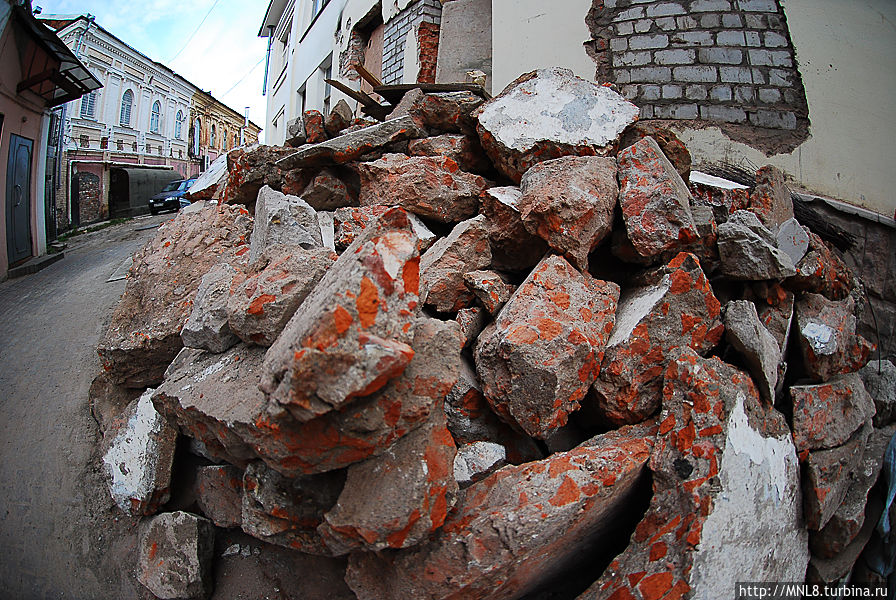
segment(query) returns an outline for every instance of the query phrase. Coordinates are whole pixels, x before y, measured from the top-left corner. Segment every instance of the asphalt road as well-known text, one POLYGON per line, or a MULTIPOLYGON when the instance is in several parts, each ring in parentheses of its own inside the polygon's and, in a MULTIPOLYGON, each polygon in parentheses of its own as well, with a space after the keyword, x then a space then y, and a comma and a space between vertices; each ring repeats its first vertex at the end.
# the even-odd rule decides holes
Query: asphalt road
POLYGON ((171 219, 171 214, 139 219, 71 239, 65 258, 38 273, 0 284, 0 483, 0 597, 25 600, 50 598, 123 600, 146 597, 133 575, 136 520, 125 518, 113 505, 97 463, 101 435, 88 407, 88 389, 100 366, 95 349, 106 323, 125 288, 125 280, 106 282, 156 230, 146 227, 171 219))

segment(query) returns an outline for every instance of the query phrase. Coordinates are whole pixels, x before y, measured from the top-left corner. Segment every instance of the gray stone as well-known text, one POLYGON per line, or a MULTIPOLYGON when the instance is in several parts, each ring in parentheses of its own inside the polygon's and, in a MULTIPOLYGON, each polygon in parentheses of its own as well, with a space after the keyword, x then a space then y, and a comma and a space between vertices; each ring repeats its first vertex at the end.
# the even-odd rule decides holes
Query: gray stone
POLYGON ((204 349, 217 353, 224 352, 238 342, 239 338, 232 332, 228 324, 227 305, 233 281, 238 272, 228 264, 222 263, 212 268, 201 280, 193 305, 193 310, 180 334, 185 347, 204 349))
POLYGON ((792 218, 784 222, 777 231, 776 238, 778 248, 790 257, 794 265, 798 264, 809 250, 809 237, 806 229, 799 224, 796 220, 792 218))
POLYGON ((798 451, 827 449, 842 445, 848 441, 855 431, 870 421, 874 413, 873 401, 866 391, 860 377, 855 372, 834 378, 824 384, 791 386, 790 393, 792 400, 792 426, 794 442, 798 451))
POLYGON ((171 473, 175 447, 178 433, 168 420, 156 411, 151 400, 154 390, 150 388, 135 402, 130 406, 126 423, 116 432, 103 458, 103 465, 113 500, 120 509, 130 515, 151 515, 170 498, 171 473))
POLYGON ((453 470, 454 478, 461 487, 465 487, 482 479, 495 470, 506 464, 506 449, 502 445, 492 442, 478 441, 459 447, 454 462, 453 470))
POLYGON ((844 444, 834 448, 810 452, 804 462, 803 491, 804 511, 806 527, 810 530, 819 530, 823 528, 842 504, 848 491, 854 473, 861 467, 864 451, 872 431, 872 427, 869 422, 857 432, 844 444))
POLYGON ((537 162, 566 155, 585 154, 607 154, 626 127, 637 119, 638 108, 610 89, 575 77, 570 70, 555 68, 536 71, 522 76, 474 113, 479 119, 478 130, 483 147, 497 167, 514 181, 519 181, 523 173, 537 162))
POLYGON ((411 117, 405 116, 345 134, 299 150, 276 161, 276 166, 284 171, 301 168, 342 164, 356 160, 368 153, 379 150, 393 143, 427 136, 427 133, 418 126, 411 117))
POLYGON ((748 211, 737 211, 724 223, 718 226, 718 242, 722 273, 731 278, 741 280, 756 280, 783 279, 796 274, 796 269, 789 255, 778 249, 774 235, 761 223, 756 215, 748 211))
POLYGON ((254 226, 250 240, 249 260, 250 264, 257 260, 268 247, 278 244, 298 245, 307 248, 323 245, 320 227, 315 210, 299 197, 283 194, 267 186, 260 189, 256 204, 254 226))
POLYGON ((724 322, 726 339, 743 357, 762 397, 766 402, 774 403, 780 362, 782 358, 781 350, 775 338, 762 323, 757 313, 755 305, 747 300, 730 301, 726 306, 724 322))
POLYGON ((306 143, 307 139, 303 117, 299 116, 291 120, 287 123, 286 140, 286 145, 294 147, 298 147, 306 143))
POLYGON ((301 199, 317 211, 331 211, 338 208, 358 205, 357 190, 351 190, 341 178, 332 169, 323 169, 314 176, 301 195, 301 199))
POLYGON ((287 547, 309 554, 329 556, 333 553, 326 547, 317 531, 318 526, 323 522, 323 515, 335 505, 345 481, 345 473, 340 470, 321 474, 288 478, 271 469, 260 461, 249 464, 244 474, 242 503, 241 526, 244 532, 263 541, 287 547))
POLYGON ((225 464, 202 466, 197 469, 194 490, 197 505, 204 516, 208 518, 218 527, 227 528, 240 527, 242 520, 243 471, 235 466, 225 464))
POLYGON ((303 248, 299 246, 278 244, 265 250, 259 258, 253 262, 242 282, 237 285, 227 300, 226 311, 230 331, 247 343, 269 346, 273 344, 302 302, 338 257, 332 250, 322 247, 303 248))
POLYGON ((138 554, 137 580, 157 598, 164 600, 208 599, 212 592, 212 566, 214 547, 214 526, 208 520, 186 512, 174 512, 159 515, 141 523, 137 550, 138 554))
POLYGON ((873 399, 876 409, 874 420, 875 427, 882 427, 896 421, 896 367, 891 361, 878 359, 871 361, 858 371, 865 385, 866 389, 873 399))
POLYGON ((325 119, 325 128, 328 135, 332 138, 337 136, 346 128, 350 125, 354 115, 352 110, 344 99, 340 99, 336 104, 329 112, 325 119))
POLYGON ((481 198, 481 211, 487 218, 487 225, 489 232, 489 240, 492 250, 492 265, 497 269, 512 271, 525 271, 536 265, 548 250, 548 245, 544 240, 528 231, 523 223, 519 205, 521 190, 517 187, 493 187, 485 191, 481 198))
POLYGON ((452 312, 472 306, 474 295, 464 281, 464 274, 486 268, 491 264, 491 255, 484 215, 480 215, 458 224, 447 237, 439 239, 420 257, 420 298, 423 303, 432 306, 440 312, 452 312))

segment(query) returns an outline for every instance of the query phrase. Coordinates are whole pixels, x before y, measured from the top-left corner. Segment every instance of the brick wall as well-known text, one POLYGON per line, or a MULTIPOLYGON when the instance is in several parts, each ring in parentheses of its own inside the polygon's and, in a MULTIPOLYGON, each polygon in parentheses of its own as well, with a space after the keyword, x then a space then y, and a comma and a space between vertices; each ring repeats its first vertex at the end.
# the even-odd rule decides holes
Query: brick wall
POLYGON ((776 0, 595 0, 587 19, 593 37, 588 52, 596 59, 598 80, 616 82, 622 94, 640 106, 642 118, 694 119, 782 130, 804 139, 808 125, 808 108, 801 77, 797 67, 784 13, 776 0))
POLYGON ((431 23, 439 25, 441 18, 441 3, 437 0, 419 0, 411 4, 392 19, 385 25, 383 51, 382 78, 383 83, 387 85, 401 83, 404 74, 403 63, 406 39, 409 32, 421 23, 431 23))
POLYGON ((102 197, 100 186, 100 179, 98 174, 82 172, 77 174, 79 195, 79 213, 81 225, 87 224, 101 220, 103 213, 101 202, 102 197))

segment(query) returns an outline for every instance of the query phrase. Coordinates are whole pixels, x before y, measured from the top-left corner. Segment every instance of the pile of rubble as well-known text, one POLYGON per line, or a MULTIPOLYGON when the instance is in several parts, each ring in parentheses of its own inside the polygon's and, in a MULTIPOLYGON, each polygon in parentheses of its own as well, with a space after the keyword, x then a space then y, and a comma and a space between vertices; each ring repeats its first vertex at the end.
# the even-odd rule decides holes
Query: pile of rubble
POLYGON ((729 597, 735 581, 835 581, 851 572, 883 508, 865 507, 894 427, 896 401, 885 383, 873 402, 862 379, 876 386, 890 363, 865 364, 874 348, 854 331, 862 288, 823 240, 796 222, 781 172, 766 166, 751 190, 687 183, 691 158, 670 131, 637 120, 638 109, 611 90, 557 69, 528 73, 488 102, 469 92, 430 94, 412 90, 385 123, 354 122, 340 109, 326 120, 310 111, 292 140, 298 147, 262 147, 233 153, 215 199, 184 208, 135 258, 127 289, 98 350, 105 368, 93 387, 93 410, 106 429, 106 463, 114 501, 132 515, 146 515, 141 538, 139 580, 161 599, 208 595, 213 529, 238 528, 260 540, 318 556, 348 556, 344 579, 358 598, 630 598, 729 597), (191 512, 167 512, 176 443, 203 459, 193 475, 191 512))

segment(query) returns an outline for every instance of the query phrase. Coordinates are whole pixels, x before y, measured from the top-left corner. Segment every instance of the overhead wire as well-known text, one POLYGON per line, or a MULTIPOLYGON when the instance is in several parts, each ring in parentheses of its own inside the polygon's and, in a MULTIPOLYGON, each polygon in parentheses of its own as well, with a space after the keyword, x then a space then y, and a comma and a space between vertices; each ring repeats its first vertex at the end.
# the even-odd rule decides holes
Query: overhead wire
POLYGON ((232 86, 221 96, 222 99, 228 95, 232 91, 241 83, 263 62, 264 62, 265 58, 264 57, 258 62, 244 75, 232 86))
POLYGON ((198 32, 212 11, 219 2, 221 0, 215 0, 202 20, 194 31, 189 37, 183 47, 182 46, 175 55, 166 61, 169 64, 175 60, 181 53, 187 47, 198 32))

